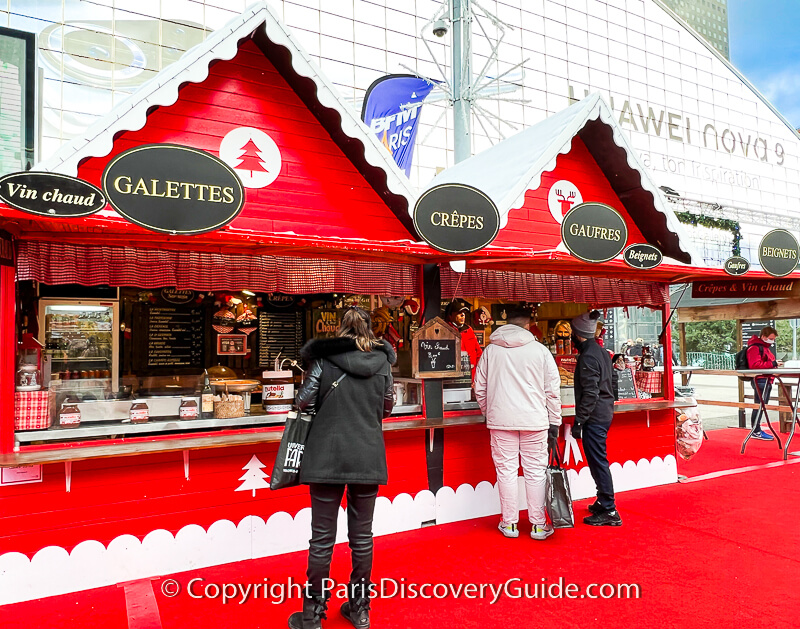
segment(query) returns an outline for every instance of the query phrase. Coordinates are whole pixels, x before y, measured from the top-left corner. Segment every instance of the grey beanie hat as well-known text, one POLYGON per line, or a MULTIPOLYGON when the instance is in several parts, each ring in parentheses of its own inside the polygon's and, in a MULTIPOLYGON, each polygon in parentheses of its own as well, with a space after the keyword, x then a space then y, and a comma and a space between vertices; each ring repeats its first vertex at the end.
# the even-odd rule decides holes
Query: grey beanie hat
POLYGON ((571 325, 573 332, 579 336, 587 339, 591 339, 595 338, 598 322, 600 318, 600 313, 596 310, 589 313, 585 313, 571 320, 571 325))

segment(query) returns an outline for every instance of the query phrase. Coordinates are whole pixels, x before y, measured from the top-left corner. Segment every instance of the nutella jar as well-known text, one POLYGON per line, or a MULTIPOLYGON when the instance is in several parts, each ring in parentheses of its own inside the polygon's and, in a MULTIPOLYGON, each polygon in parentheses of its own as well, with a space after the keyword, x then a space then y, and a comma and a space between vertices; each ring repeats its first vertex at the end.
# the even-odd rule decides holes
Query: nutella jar
POLYGON ((65 427, 76 427, 80 425, 81 419, 81 415, 79 407, 77 406, 77 402, 65 401, 59 413, 59 425, 65 427))
POLYGON ((144 400, 134 400, 134 401, 130 408, 130 420, 132 424, 145 423, 149 421, 149 408, 144 400))
POLYGON ((262 406, 266 414, 277 414, 288 413, 291 409, 294 399, 294 379, 293 372, 289 370, 282 371, 264 371, 262 374, 262 406))
POLYGON ((183 420, 198 419, 198 406, 197 401, 193 398, 182 398, 179 410, 179 418, 183 420))

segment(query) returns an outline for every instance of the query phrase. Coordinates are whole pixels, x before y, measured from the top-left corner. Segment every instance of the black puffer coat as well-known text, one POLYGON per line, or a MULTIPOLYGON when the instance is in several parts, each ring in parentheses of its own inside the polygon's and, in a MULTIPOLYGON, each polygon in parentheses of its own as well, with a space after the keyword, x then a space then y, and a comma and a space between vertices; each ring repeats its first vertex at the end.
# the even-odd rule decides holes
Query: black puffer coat
POLYGON ((613 369, 608 352, 604 349, 593 339, 588 339, 576 344, 579 352, 574 377, 575 405, 575 423, 581 425, 589 421, 594 421, 600 423, 609 423, 613 420, 614 408, 614 395, 612 385, 612 375, 613 369))
POLYGON ((304 383, 296 397, 296 405, 302 410, 313 411, 319 408, 313 421, 304 453, 300 475, 301 483, 321 483, 386 484, 388 479, 382 420, 391 413, 393 405, 393 382, 390 368, 397 358, 390 345, 384 341, 371 352, 359 351, 353 339, 343 338, 310 340, 301 351, 301 356, 310 367, 304 383), (344 373, 348 374, 320 406, 322 399, 331 386, 344 373))

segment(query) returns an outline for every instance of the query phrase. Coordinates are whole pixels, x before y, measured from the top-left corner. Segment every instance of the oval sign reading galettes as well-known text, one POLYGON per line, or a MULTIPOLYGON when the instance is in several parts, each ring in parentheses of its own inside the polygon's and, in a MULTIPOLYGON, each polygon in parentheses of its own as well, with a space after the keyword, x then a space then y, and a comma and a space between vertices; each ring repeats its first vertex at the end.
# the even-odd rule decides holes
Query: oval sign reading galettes
POLYGON ((0 199, 9 206, 33 214, 52 217, 78 217, 90 215, 104 208, 106 204, 106 199, 102 191, 97 187, 80 179, 56 173, 27 171, 8 174, 0 179, 0 199))
POLYGON ((571 254, 582 261, 594 263, 602 263, 613 259, 623 251, 628 237, 627 227, 621 215, 611 207, 602 203, 587 202, 575 206, 565 215, 561 228, 561 236, 566 247, 571 254))
POLYGON ((197 234, 218 229, 233 220, 241 211, 244 201, 244 191, 240 180, 231 167, 216 157, 199 149, 169 144, 153 144, 134 148, 122 153, 109 162, 103 174, 102 185, 111 205, 127 220, 151 230, 175 234, 197 234))
POLYGON ((660 265, 663 260, 663 256, 659 249, 647 243, 639 243, 628 246, 623 253, 623 260, 630 266, 639 269, 652 269, 660 265))
POLYGON ((776 229, 767 233, 763 238, 759 246, 759 261, 764 271, 773 276, 780 277, 789 274, 798 266, 798 243, 795 237, 785 229, 776 229))
POLYGON ((741 276, 748 272, 750 265, 748 260, 741 256, 732 256, 725 261, 723 266, 726 273, 735 276, 741 276))
POLYGON ((417 201, 414 211, 414 223, 418 233, 432 247, 445 253, 465 254, 480 250, 494 240, 499 230, 500 217, 496 206, 490 198, 478 189, 462 184, 448 184, 438 185, 425 192, 417 201))

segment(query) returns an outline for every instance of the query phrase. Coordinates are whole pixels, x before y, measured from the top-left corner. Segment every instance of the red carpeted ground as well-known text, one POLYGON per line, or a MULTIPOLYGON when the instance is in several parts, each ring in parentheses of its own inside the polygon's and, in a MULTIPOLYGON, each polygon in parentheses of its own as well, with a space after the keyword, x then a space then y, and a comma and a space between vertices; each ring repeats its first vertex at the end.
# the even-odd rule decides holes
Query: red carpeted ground
MULTIPOLYGON (((681 457, 677 457, 679 474, 689 477, 695 477, 718 471, 735 469, 782 461, 783 451, 779 449, 776 441, 769 442, 753 439, 749 440, 744 454, 740 454, 742 444, 748 433, 746 429, 728 428, 707 432, 709 439, 704 441, 700 449, 694 457, 688 461, 684 461, 681 457)), ((795 434, 789 451, 795 452, 800 451, 800 434, 795 434)), ((778 433, 784 446, 789 433, 778 433)), ((790 455, 789 460, 798 457, 790 455)))
MULTIPOLYGON (((579 587, 579 598, 591 583, 636 584, 641 588, 641 598, 514 600, 504 595, 493 605, 489 591, 484 599, 448 596, 440 600, 385 598, 374 601, 373 624, 374 629, 441 628, 576 627, 694 628, 727 626, 776 628, 796 626, 800 599, 800 529, 795 518, 800 508, 800 464, 792 464, 621 494, 618 500, 625 525, 621 528, 593 528, 580 524, 571 530, 561 530, 544 542, 531 541, 525 524, 520 539, 506 540, 495 529, 497 518, 488 518, 377 538, 374 577, 412 584, 501 584, 513 578, 532 584, 572 583, 579 587)), ((101 626, 111 629, 177 628, 218 629, 223 627, 284 628, 286 616, 298 606, 297 600, 278 605, 266 600, 233 601, 223 605, 221 600, 194 600, 184 592, 189 579, 200 576, 207 583, 282 583, 303 578, 306 554, 294 554, 173 575, 183 589, 174 599, 161 594, 162 578, 152 581, 161 624, 146 597, 131 595, 133 621, 129 625, 123 588, 113 587, 0 608, 0 626, 11 628, 101 626)), ((347 548, 336 547, 332 577, 339 583, 348 579, 347 548)), ((338 616, 338 600, 325 627, 340 628, 351 626, 338 616)), ((576 516, 585 516, 585 501, 576 504, 576 516)))

